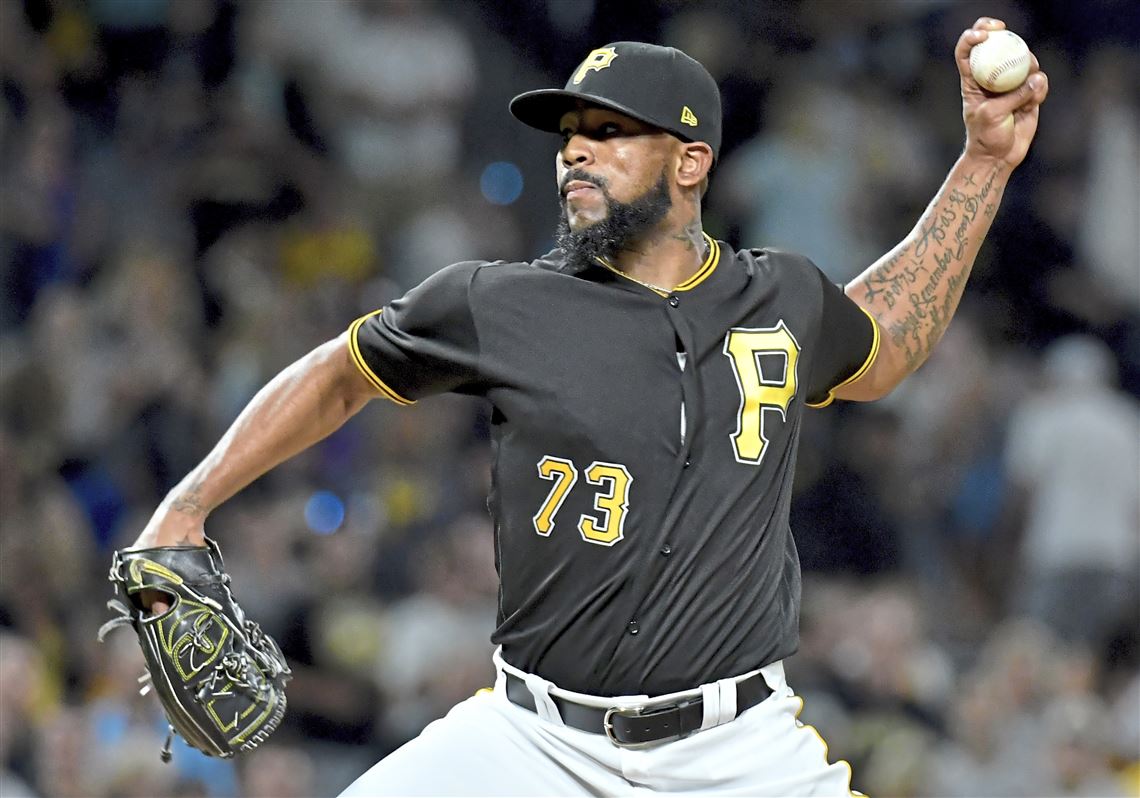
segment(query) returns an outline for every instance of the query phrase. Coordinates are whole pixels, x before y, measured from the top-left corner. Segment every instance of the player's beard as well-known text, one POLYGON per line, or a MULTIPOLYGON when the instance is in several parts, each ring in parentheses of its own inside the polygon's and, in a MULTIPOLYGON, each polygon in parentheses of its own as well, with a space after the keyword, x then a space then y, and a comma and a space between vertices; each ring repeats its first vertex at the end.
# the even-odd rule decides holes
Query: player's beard
POLYGON ((556 243, 565 254, 568 265, 578 269, 595 263, 597 258, 613 260, 619 252, 630 247, 656 227, 665 217, 672 205, 666 171, 663 170, 656 184, 639 197, 628 203, 619 202, 611 197, 604 182, 584 172, 573 170, 564 177, 563 183, 578 179, 594 183, 603 194, 607 212, 604 218, 578 231, 571 230, 568 220, 565 197, 561 196, 561 214, 556 232, 556 243))

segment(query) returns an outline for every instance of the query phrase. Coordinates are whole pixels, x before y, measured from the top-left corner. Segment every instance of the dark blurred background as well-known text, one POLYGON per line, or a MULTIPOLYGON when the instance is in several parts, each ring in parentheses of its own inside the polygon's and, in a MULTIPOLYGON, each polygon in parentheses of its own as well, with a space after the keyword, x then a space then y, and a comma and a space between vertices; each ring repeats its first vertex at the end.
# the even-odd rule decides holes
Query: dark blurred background
POLYGON ((852 277, 909 231, 963 145, 953 47, 959 32, 985 13, 1026 37, 1052 81, 1030 158, 1014 176, 954 324, 930 363, 884 402, 813 412, 804 427, 793 522, 805 569, 804 640, 788 671, 835 757, 851 761, 859 790, 891 796, 1140 795, 1140 509, 1140 199, 1140 17, 1133 2, 687 2, 683 0, 352 1, 314 0, 0 0, 0 346, 0 796, 328 796, 489 680, 496 583, 487 514, 487 407, 449 396, 402 408, 376 402, 336 435, 264 478, 214 514, 207 528, 221 542, 245 608, 281 642, 296 672, 286 723, 266 747, 231 764, 179 747, 170 766, 158 762, 164 728, 155 698, 136 695, 142 657, 129 633, 96 645, 111 549, 131 542, 162 495, 205 454, 250 397, 279 369, 448 263, 469 258, 531 259, 549 248, 557 209, 552 170, 556 140, 515 123, 505 108, 516 91, 560 84, 588 50, 615 39, 643 39, 682 47, 718 78, 726 105, 725 145, 705 211, 706 230, 735 244, 804 251, 838 282, 852 277))

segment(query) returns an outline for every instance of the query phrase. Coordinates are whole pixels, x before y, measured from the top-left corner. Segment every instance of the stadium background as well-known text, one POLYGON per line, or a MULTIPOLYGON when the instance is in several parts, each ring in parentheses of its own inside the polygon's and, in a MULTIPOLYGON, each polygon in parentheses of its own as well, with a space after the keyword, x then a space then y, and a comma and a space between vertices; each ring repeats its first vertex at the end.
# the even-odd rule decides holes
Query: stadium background
POLYGON ((956 321, 930 364, 883 403, 815 412, 805 425, 793 522, 805 568, 804 643, 788 669, 835 756, 854 763, 857 787, 876 796, 1135 795, 1140 787, 1140 621, 1137 610, 1137 396, 1140 392, 1138 18, 1130 2, 688 2, 676 0, 309 2, 290 0, 1 0, 0 5, 0 230, 3 234, 0 315, 0 796, 327 796, 488 680, 496 586, 484 502, 488 464, 486 407, 448 396, 403 409, 377 402, 330 439, 249 488, 210 519, 247 610, 281 641, 296 670, 287 721, 268 746, 233 764, 208 760, 181 745, 163 767, 158 703, 135 693, 142 660, 131 634, 96 645, 110 551, 132 540, 159 498, 212 444, 255 390, 283 366, 446 263, 467 258, 527 259, 548 249, 557 206, 550 168, 556 142, 511 120, 505 104, 519 90, 560 83, 589 48, 624 37, 678 45, 705 63, 720 82, 726 103, 725 146, 707 205, 706 229, 732 242, 799 249, 841 282, 907 233, 962 145, 953 43, 979 14, 998 15, 1030 42, 1052 81, 1037 142, 1011 184, 956 321))

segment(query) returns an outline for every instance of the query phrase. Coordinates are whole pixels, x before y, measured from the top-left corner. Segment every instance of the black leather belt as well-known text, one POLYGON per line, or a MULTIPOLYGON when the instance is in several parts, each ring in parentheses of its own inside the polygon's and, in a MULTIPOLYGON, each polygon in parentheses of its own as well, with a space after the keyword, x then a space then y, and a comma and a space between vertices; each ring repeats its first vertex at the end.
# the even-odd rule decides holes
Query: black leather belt
MULTIPOLYGON (((623 747, 635 747, 683 738, 700 729, 703 722, 703 702, 700 696, 678 702, 656 703, 651 699, 644 705, 635 707, 600 709, 550 695, 565 725, 584 731, 605 735, 616 745, 623 747)), ((772 692, 760 673, 736 683, 737 716, 767 698, 772 692)), ((533 696, 523 679, 506 672, 506 697, 513 703, 532 712, 537 712, 533 696)))

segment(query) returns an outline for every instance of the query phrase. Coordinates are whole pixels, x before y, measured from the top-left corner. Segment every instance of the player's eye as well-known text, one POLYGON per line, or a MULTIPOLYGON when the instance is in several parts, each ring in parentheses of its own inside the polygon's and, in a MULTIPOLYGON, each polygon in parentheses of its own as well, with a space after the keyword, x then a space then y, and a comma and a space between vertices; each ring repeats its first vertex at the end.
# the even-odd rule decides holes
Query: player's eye
POLYGON ((619 134, 621 131, 620 127, 615 123, 609 122, 601 125, 598 129, 598 133, 600 137, 610 137, 619 134))

